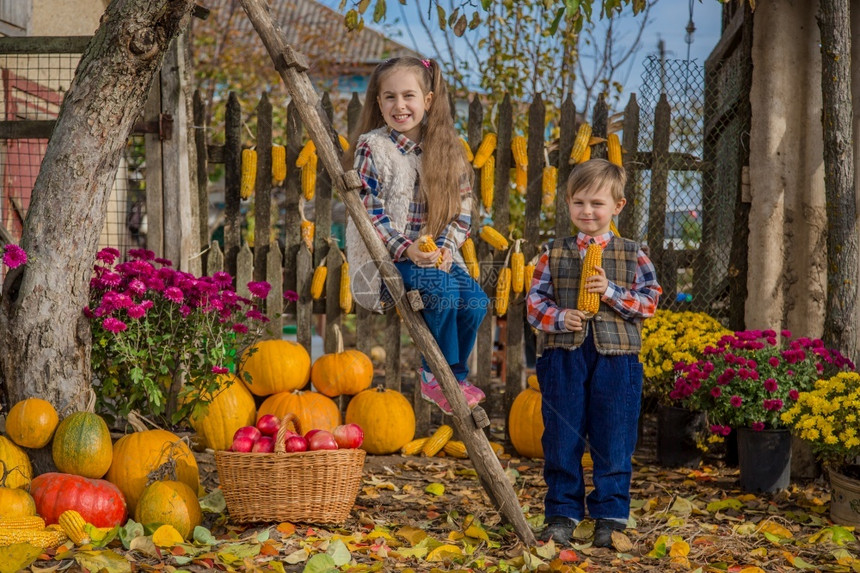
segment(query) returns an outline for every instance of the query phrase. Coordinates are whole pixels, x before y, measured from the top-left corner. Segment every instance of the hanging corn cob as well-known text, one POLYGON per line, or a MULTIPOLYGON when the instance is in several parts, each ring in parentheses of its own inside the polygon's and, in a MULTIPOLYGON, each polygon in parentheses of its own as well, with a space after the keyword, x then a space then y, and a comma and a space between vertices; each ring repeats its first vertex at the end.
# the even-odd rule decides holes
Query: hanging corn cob
POLYGON ((579 163, 583 163, 589 161, 591 158, 592 149, 590 145, 588 146, 587 146, 579 162, 579 163))
POLYGON ((286 150, 284 146, 277 144, 273 144, 271 152, 272 160, 272 178, 275 184, 279 184, 285 180, 287 172, 286 157, 286 150))
POLYGON ((453 429, 451 426, 443 424, 432 434, 422 448, 422 452, 426 457, 431 457, 437 454, 451 438, 453 435, 453 429))
POLYGON ((477 280, 480 275, 480 266, 477 259, 475 246, 473 240, 468 236, 461 246, 460 249, 464 262, 471 277, 477 280))
POLYGON ((520 245, 523 239, 518 239, 514 241, 513 250, 510 254, 511 282, 511 289, 514 294, 518 294, 523 291, 525 279, 525 275, 524 254, 522 253, 520 245))
POLYGON ((502 316, 506 314, 508 308, 510 296, 511 276, 511 269, 506 266, 501 269, 497 282, 495 296, 495 311, 498 316, 502 316))
POLYGON ((308 140, 302 149, 297 157, 296 162, 296 167, 302 168, 309 160, 311 156, 316 154, 316 149, 313 140, 308 140))
POLYGON ((317 161, 318 161, 316 153, 313 153, 301 167, 302 174, 301 181, 302 192, 305 199, 311 201, 314 197, 316 184, 317 170, 317 161))
POLYGON ((255 186, 257 162, 257 155, 255 150, 247 148, 242 150, 241 157, 241 168, 240 195, 241 199, 248 199, 253 193, 255 186))
POLYGON ((494 152, 497 144, 497 136, 493 133, 487 133, 484 137, 482 141, 474 155, 473 166, 476 168, 482 168, 488 159, 494 152))
POLYGON ((481 168, 480 176, 481 186, 481 196, 482 204, 485 210, 489 211, 492 207, 494 196, 494 185, 495 163, 494 156, 490 156, 481 168))
POLYGON ((615 235, 620 237, 621 235, 616 225, 615 224, 614 220, 610 220, 610 229, 615 235))
POLYGON ((555 201, 557 185, 558 171, 556 167, 549 165, 543 168, 542 189, 542 204, 545 208, 554 205, 555 201))
POLYGON ((300 235, 302 240, 310 251, 313 252, 314 247, 313 245, 315 229, 315 225, 314 222, 307 220, 305 216, 305 200, 303 196, 299 196, 299 204, 298 208, 300 216, 300 235))
POLYGON ((464 148, 466 155, 467 160, 471 163, 474 159, 474 155, 469 144, 465 139, 461 137, 460 140, 464 148))
POLYGON ((571 153, 569 164, 577 164, 582 162, 587 149, 589 149, 589 141, 590 143, 592 129, 590 125, 586 123, 582 123, 578 130, 571 153))
POLYGON ((340 307, 343 312, 348 314, 352 311, 353 303, 353 298, 350 284, 349 265, 343 252, 339 250, 339 252, 342 258, 340 287, 339 299, 340 307))
POLYGON ((310 293, 313 300, 319 300, 323 295, 327 274, 327 268, 325 265, 325 259, 323 259, 315 269, 312 278, 310 293))
POLYGON ((539 255, 537 255, 525 265, 524 272, 524 290, 530 289, 534 273, 538 259, 539 255))
POLYGON ((492 227, 489 225, 483 225, 480 230, 479 235, 481 239, 497 250, 503 250, 507 249, 509 245, 508 240, 492 227))
POLYGON ((524 170, 528 167, 527 146, 527 141, 525 137, 520 135, 512 137, 511 144, 511 148, 514 161, 516 167, 524 170))
POLYGON ((611 133, 607 138, 607 159, 612 163, 619 166, 623 166, 622 154, 622 150, 618 136, 616 133, 611 133))
POLYGON ((528 181, 528 174, 527 169, 517 167, 513 170, 515 171, 515 184, 517 191, 520 195, 525 195, 527 189, 528 181))
POLYGON ((602 247, 595 243, 591 243, 587 248, 585 256, 582 262, 582 267, 577 304, 577 308, 585 313, 589 318, 598 312, 600 300, 600 294, 586 291, 586 279, 599 273, 593 267, 602 265, 602 247))
POLYGON ((348 139, 344 136, 340 134, 338 136, 339 143, 343 151, 348 151, 350 147, 348 139))
MULTIPOLYGON (((422 252, 433 252, 439 249, 438 248, 434 241, 432 235, 426 234, 418 238, 419 244, 419 250, 422 252)), ((438 269, 442 262, 442 257, 438 255, 435 265, 438 269)))

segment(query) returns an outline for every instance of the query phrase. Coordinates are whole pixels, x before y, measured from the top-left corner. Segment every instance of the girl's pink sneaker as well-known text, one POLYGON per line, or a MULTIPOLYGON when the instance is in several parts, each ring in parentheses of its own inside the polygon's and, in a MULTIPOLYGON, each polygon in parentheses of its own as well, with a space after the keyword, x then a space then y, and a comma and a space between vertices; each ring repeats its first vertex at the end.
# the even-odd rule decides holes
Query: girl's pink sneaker
POLYGON ((485 399, 485 394, 481 389, 466 381, 461 381, 460 386, 466 398, 467 404, 470 408, 474 408, 479 403, 485 399))
POLYGON ((434 375, 423 368, 419 370, 419 376, 421 387, 421 395, 423 399, 436 405, 446 414, 452 414, 452 409, 448 401, 445 397, 434 375))

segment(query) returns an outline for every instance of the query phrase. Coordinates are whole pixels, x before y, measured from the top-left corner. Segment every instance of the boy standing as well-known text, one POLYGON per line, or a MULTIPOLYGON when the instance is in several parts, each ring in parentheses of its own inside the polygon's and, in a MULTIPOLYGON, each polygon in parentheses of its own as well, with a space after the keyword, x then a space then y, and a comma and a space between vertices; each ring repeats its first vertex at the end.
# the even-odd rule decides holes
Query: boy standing
POLYGON ((654 266, 637 243, 614 235, 610 229, 612 217, 619 214, 626 203, 624 196, 626 177, 624 168, 598 158, 575 167, 566 185, 570 219, 579 231, 577 235, 551 241, 538 259, 527 300, 529 322, 544 336, 543 352, 535 364, 542 395, 544 477, 548 487, 545 502, 546 527, 540 539, 568 545, 576 525, 585 517, 586 501, 590 517, 596 520, 593 547, 610 547, 612 530, 625 530, 629 515, 632 456, 636 442, 643 373, 638 357, 642 319, 653 315, 662 290, 656 280, 654 266), (599 310, 592 317, 576 309, 583 258, 589 243, 596 243, 603 248, 602 263, 585 283, 586 291, 600 294, 599 310), (594 490, 586 497, 581 461, 587 438, 594 464, 593 475, 594 490))

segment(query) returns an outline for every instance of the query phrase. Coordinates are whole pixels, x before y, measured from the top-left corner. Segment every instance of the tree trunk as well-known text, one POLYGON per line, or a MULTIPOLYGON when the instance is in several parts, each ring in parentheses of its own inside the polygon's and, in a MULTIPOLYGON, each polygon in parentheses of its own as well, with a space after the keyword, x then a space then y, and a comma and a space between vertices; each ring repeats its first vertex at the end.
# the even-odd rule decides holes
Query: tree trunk
POLYGON ((21 242, 29 257, 28 264, 9 273, 4 283, 0 311, 0 375, 9 404, 34 395, 49 400, 60 410, 83 405, 91 379, 91 330, 81 310, 88 302, 89 282, 116 170, 132 127, 141 112, 151 84, 170 42, 186 27, 194 0, 113 0, 102 17, 101 24, 82 57, 63 103, 34 187, 21 242))
POLYGON ((860 273, 860 259, 858 247, 853 140, 853 126, 851 78, 851 50, 849 0, 820 0, 818 22, 821 39, 823 109, 822 113, 826 207, 828 222, 827 249, 828 288, 823 338, 827 345, 839 349, 856 362, 858 358, 858 277, 860 273))

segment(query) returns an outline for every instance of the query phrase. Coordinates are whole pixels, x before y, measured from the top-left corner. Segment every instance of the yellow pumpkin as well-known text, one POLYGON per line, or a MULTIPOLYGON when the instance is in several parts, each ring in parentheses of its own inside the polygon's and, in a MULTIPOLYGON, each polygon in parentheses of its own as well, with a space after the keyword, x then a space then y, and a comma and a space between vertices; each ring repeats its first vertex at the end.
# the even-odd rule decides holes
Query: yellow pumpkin
POLYGON ((311 359, 306 349, 301 345, 295 342, 282 340, 265 340, 255 344, 243 355, 241 373, 240 377, 254 395, 261 396, 269 396, 275 393, 301 389, 306 385, 310 377, 311 359), (251 378, 250 382, 246 379, 245 374, 249 374, 251 378))
POLYGON ((12 488, 0 486, 0 520, 9 520, 36 515, 36 507, 35 502, 31 495, 23 488, 12 488))
POLYGON ((345 422, 358 424, 364 432, 364 440, 361 447, 370 454, 387 454, 394 453, 414 438, 416 421, 412 405, 401 393, 395 390, 387 389, 380 385, 373 389, 365 390, 352 398, 346 410, 345 422))
POLYGON ((51 403, 39 398, 28 398, 15 404, 9 411, 6 421, 6 432, 9 438, 19 446, 36 449, 46 446, 50 441, 59 423, 58 413, 51 403))
POLYGON ((314 362, 311 372, 311 381, 315 389, 326 396, 335 397, 343 394, 348 395, 355 395, 371 386, 373 378, 373 365, 369 357, 356 349, 344 350, 343 337, 339 327, 336 324, 333 328, 336 340, 336 353, 322 355, 314 362))
POLYGON ((197 433, 204 445, 215 450, 226 450, 230 448, 234 433, 241 427, 254 424, 256 420, 256 407, 253 396, 243 383, 235 375, 229 374, 218 377, 219 391, 210 400, 205 407, 205 412, 190 416, 189 421, 192 427, 197 433))
POLYGON ((195 493, 199 489, 199 472, 196 460, 188 445, 172 432, 159 429, 147 430, 136 416, 130 415, 129 422, 137 431, 122 437, 113 444, 113 462, 104 478, 117 486, 126 498, 129 513, 134 512, 138 501, 147 484, 148 474, 172 459, 176 466, 176 478, 190 487, 195 493))
POLYGON ((295 391, 291 392, 281 392, 268 397, 261 405, 257 414, 257 420, 265 414, 272 414, 282 419, 287 413, 293 413, 299 420, 300 426, 304 432, 313 429, 332 430, 342 422, 339 408, 333 400, 317 392, 295 391))
POLYGON ((196 492, 183 482, 170 480, 157 480, 146 486, 139 499, 135 511, 135 520, 144 525, 159 523, 173 526, 182 535, 183 539, 188 539, 196 526, 200 525, 202 521, 202 513, 196 492))
POLYGON ((516 451, 522 456, 532 458, 543 458, 544 454, 541 442, 544 426, 541 411, 542 398, 540 392, 533 387, 529 380, 529 386, 518 395, 511 406, 508 425, 511 441, 516 451))
POLYGON ((14 488, 25 487, 29 485, 32 479, 32 467, 29 459, 26 453, 9 439, 4 436, 0 436, 0 465, 5 471, 5 486, 9 488, 14 488))

